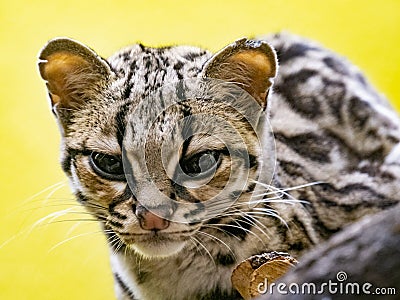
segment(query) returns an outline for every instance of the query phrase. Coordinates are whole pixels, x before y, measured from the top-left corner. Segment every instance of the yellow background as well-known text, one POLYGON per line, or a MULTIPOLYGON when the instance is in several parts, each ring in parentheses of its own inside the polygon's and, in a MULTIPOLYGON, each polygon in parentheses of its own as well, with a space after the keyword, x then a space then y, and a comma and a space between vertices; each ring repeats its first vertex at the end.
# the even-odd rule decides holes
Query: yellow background
POLYGON ((66 36, 75 38, 89 45, 103 56, 108 56, 121 47, 137 41, 147 45, 188 44, 203 46, 215 51, 239 37, 266 33, 284 29, 310 37, 348 57, 364 70, 376 87, 388 96, 396 107, 400 109, 400 90, 398 82, 400 78, 400 0, 307 1, 303 0, 295 1, 219 1, 213 0, 191 1, 131 1, 97 0, 42 1, 0 0, 0 117, 1 157, 0 248, 0 299, 113 299, 112 277, 109 268, 107 247, 95 223, 83 221, 88 217, 83 214, 71 214, 34 224, 39 219, 53 212, 72 207, 74 203, 66 185, 57 191, 43 190, 54 184, 66 180, 58 164, 58 150, 59 138, 56 126, 48 107, 44 85, 39 78, 36 66, 37 53, 47 40, 56 36, 66 36))

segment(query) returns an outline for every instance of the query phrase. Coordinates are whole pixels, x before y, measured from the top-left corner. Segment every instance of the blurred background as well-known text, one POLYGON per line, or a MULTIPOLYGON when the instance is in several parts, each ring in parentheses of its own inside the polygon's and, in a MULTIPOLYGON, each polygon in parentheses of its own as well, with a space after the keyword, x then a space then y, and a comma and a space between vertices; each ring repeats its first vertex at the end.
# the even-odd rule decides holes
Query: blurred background
POLYGON ((57 36, 71 37, 89 45, 105 58, 121 47, 139 41, 146 45, 189 44, 203 47, 216 51, 237 38, 285 30, 312 38, 349 58, 365 72, 372 83, 391 100, 396 109, 400 110, 400 50, 400 0, 363 0, 287 1, 283 0, 239 1, 216 1, 212 0, 192 1, 140 1, 96 0, 42 1, 0 0, 0 117, 1 157, 0 244, 0 299, 113 299, 113 286, 106 245, 97 225, 89 220, 70 195, 68 185, 58 163, 59 137, 57 127, 49 110, 45 87, 37 72, 37 54, 46 41, 57 36))

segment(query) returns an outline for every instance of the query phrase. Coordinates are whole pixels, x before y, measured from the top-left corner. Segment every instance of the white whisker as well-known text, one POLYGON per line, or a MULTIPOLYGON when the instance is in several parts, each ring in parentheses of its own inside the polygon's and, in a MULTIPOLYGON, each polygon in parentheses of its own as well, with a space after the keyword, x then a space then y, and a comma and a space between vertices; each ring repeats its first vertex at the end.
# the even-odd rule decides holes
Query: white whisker
MULTIPOLYGON (((260 227, 250 220, 251 221, 245 221, 241 220, 241 222, 242 222, 256 228, 258 230, 264 235, 268 238, 270 237, 260 228, 260 227)), ((265 244, 263 240, 262 239, 258 237, 258 235, 250 230, 248 231, 252 233, 264 244, 265 244)), ((242 227, 244 229, 239 223, 237 220, 230 217, 231 219, 235 221, 235 223, 242 227)), ((242 218, 244 217, 242 212, 239 212, 239 214, 242 218)), ((248 220, 247 216, 246 218, 245 216, 246 220, 248 220)))
POLYGON ((251 212, 247 212, 247 214, 255 215, 270 216, 279 219, 283 225, 284 224, 287 228, 288 227, 287 223, 277 212, 269 211, 268 212, 264 211, 265 212, 259 211, 249 211, 251 212))
POLYGON ((107 239, 109 244, 112 249, 113 254, 116 255, 121 246, 121 244, 123 244, 119 237, 114 233, 115 234, 107 239))
POLYGON ((218 238, 208 233, 202 231, 198 231, 199 234, 202 234, 212 239, 217 241, 218 242, 222 243, 234 257, 235 259, 236 257, 235 253, 232 250, 225 242, 218 238))
POLYGON ((263 223, 258 220, 253 218, 253 216, 249 215, 247 215, 247 212, 243 212, 239 210, 237 210, 240 214, 240 215, 253 224, 254 224, 254 227, 260 231, 268 238, 269 238, 269 235, 265 232, 264 231, 261 227, 262 227, 267 230, 267 228, 263 223))
POLYGON ((312 186, 324 183, 325 182, 318 181, 291 187, 287 188, 283 188, 283 189, 272 186, 261 182, 256 181, 254 182, 263 186, 268 189, 273 190, 273 191, 263 193, 255 195, 252 196, 254 197, 258 197, 272 195, 279 193, 286 194, 285 192, 289 191, 296 190, 303 188, 312 186))
POLYGON ((226 234, 227 235, 229 235, 235 238, 240 241, 240 238, 231 233, 227 231, 217 227, 213 227, 211 223, 211 225, 209 224, 204 224, 203 227, 208 228, 210 228, 218 230, 226 234))
POLYGON ((70 241, 80 237, 89 235, 93 234, 102 233, 101 229, 100 231, 90 232, 83 233, 66 239, 58 243, 49 249, 48 252, 49 253, 51 252, 58 247, 70 241))
POLYGON ((204 256, 205 258, 203 251, 201 251, 201 250, 197 244, 195 240, 194 241, 192 237, 191 236, 189 240, 192 242, 192 245, 193 243, 196 249, 196 252, 201 254, 203 258, 204 256))
POLYGON ((232 220, 234 220, 237 225, 227 224, 208 224, 208 226, 224 227, 228 227, 237 228, 255 236, 256 238, 262 242, 263 242, 255 233, 248 229, 244 228, 238 223, 237 223, 235 219, 232 218, 232 220))
POLYGON ((61 181, 56 183, 52 185, 47 187, 31 196, 22 202, 21 205, 25 206, 26 204, 37 197, 45 192, 54 188, 57 188, 58 191, 59 186, 64 186, 67 184, 67 180, 63 180, 61 181))
POLYGON ((203 248, 210 258, 214 265, 215 267, 216 265, 215 261, 213 257, 209 251, 205 246, 206 245, 202 245, 204 244, 196 238, 192 236, 191 238, 194 240, 203 248))
POLYGON ((46 223, 48 224, 52 221, 60 217, 65 215, 75 209, 75 207, 71 207, 63 210, 54 212, 47 215, 48 216, 43 217, 34 223, 28 231, 28 233, 31 233, 33 230, 44 222, 50 219, 50 222, 46 223))

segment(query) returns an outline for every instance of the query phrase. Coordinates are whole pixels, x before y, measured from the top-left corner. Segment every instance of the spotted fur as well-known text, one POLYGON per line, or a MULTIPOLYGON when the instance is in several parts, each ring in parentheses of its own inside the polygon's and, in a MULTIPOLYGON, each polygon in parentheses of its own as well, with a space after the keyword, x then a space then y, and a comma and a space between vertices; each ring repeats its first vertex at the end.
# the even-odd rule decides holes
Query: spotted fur
POLYGON ((397 205, 400 191, 400 121, 386 99, 375 91, 358 69, 344 59, 312 42, 289 34, 277 34, 258 40, 241 40, 214 55, 203 49, 185 46, 150 48, 139 44, 119 51, 106 61, 81 44, 66 40, 52 40, 41 53, 40 69, 43 78, 47 81, 52 105, 62 132, 62 166, 78 199, 99 221, 106 235, 111 251, 111 262, 118 299, 239 299, 230 282, 231 271, 242 259, 264 251, 286 251, 297 257, 364 215, 397 205), (135 188, 129 187, 125 179, 111 180, 96 173, 90 158, 94 151, 121 157, 123 146, 135 153, 141 149, 146 153, 150 171, 159 191, 175 201, 195 204, 194 208, 183 215, 187 219, 205 211, 202 203, 215 195, 227 181, 230 167, 249 172, 249 180, 244 183, 242 190, 232 192, 230 196, 238 198, 234 205, 210 219, 185 224, 172 222, 166 230, 147 232, 141 228, 137 208, 144 199, 155 206, 160 206, 159 194, 151 193, 139 168, 140 159, 130 158, 135 188), (173 85, 178 98, 185 90, 178 80, 208 76, 231 81, 248 91, 263 106, 261 119, 269 117, 276 143, 276 169, 271 182, 264 182, 257 172, 272 149, 261 149, 257 137, 268 131, 267 121, 254 129, 223 101, 196 98, 163 109, 163 114, 154 119, 155 111, 164 105, 166 100, 157 91, 165 85, 173 85), (183 146, 175 149, 180 157, 189 157, 199 151, 197 147, 215 147, 222 155, 221 163, 212 181, 203 189, 190 189, 170 181, 159 160, 160 145, 164 143, 183 146), (234 149, 238 159, 235 165, 216 140, 221 128, 215 128, 208 137, 177 134, 172 127, 179 119, 201 113, 210 113, 229 121, 240 133, 248 147, 249 159, 247 163, 242 162, 240 146, 234 149), (270 81, 251 77, 257 65, 248 68, 245 60, 232 67, 237 49, 255 54, 264 53, 271 64, 268 77, 276 78, 267 98, 270 81), (57 53, 69 54, 71 72, 63 77, 48 68, 57 53), (246 204, 254 194, 261 195, 255 207, 246 204), (263 40, 276 50, 279 70, 275 77, 275 54, 263 40), (144 129, 150 129, 147 139, 144 144, 144 129), (263 93, 257 91, 258 83, 264 88, 263 93), (153 100, 142 105, 152 95, 153 100), (60 91, 59 84, 66 87, 60 91))

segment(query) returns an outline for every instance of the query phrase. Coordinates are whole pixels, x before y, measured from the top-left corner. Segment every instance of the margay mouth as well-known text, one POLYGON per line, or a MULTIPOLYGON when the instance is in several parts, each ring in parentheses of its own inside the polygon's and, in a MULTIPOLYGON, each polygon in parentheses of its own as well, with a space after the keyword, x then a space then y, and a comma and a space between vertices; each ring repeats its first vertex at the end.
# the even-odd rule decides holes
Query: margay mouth
POLYGON ((159 232, 161 231, 151 231, 144 233, 118 233, 122 241, 128 248, 133 250, 137 253, 143 256, 148 257, 167 257, 175 254, 182 250, 185 246, 189 238, 193 231, 159 232))
POLYGON ((156 232, 148 232, 150 233, 138 234, 127 234, 122 236, 123 240, 130 244, 131 243, 146 241, 147 242, 153 241, 155 242, 170 241, 174 241, 179 240, 179 237, 175 236, 176 237, 169 236, 169 234, 160 233, 156 232))
POLYGON ((195 231, 196 230, 188 230, 184 231, 165 232, 157 231, 150 231, 142 233, 131 233, 117 232, 118 235, 125 240, 132 240, 136 241, 153 239, 160 240, 181 240, 186 238, 192 235, 195 231))
POLYGON ((165 233, 151 232, 151 233, 136 235, 125 236, 123 239, 124 243, 131 249, 141 255, 149 257, 167 257, 175 254, 181 251, 185 246, 188 238, 177 234, 171 238, 170 234, 165 233))

